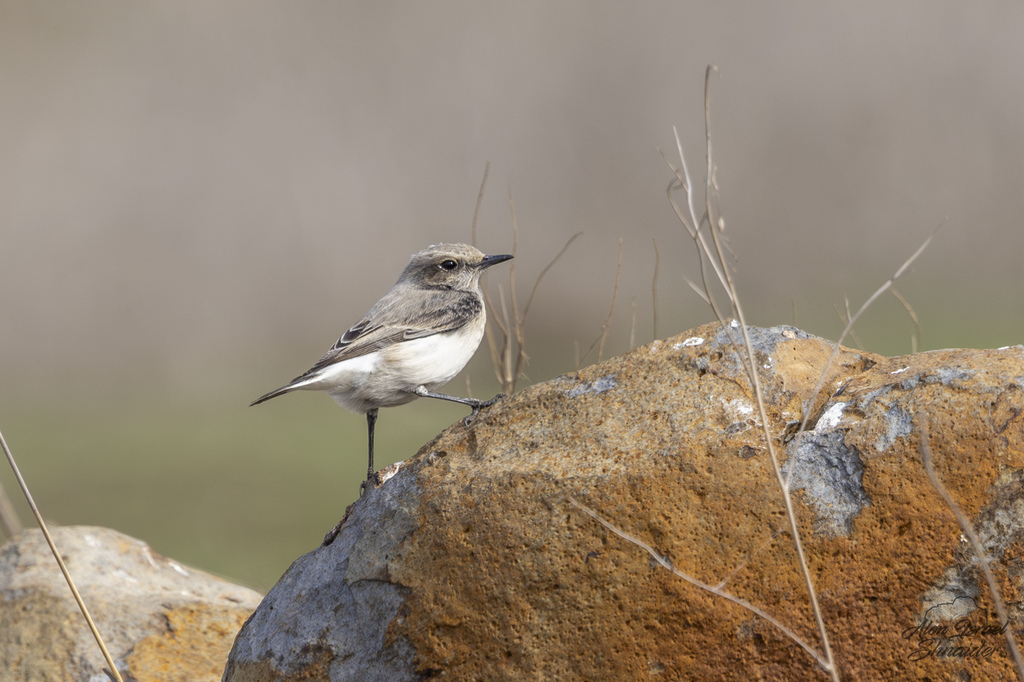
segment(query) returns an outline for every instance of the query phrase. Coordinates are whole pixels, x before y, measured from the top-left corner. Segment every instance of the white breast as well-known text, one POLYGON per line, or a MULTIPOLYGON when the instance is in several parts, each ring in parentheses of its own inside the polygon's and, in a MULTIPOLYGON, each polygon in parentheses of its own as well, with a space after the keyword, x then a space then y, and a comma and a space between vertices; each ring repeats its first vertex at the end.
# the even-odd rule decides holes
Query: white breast
POLYGON ((448 382, 462 370, 476 352, 483 335, 484 324, 469 324, 454 332, 426 337, 396 344, 383 351, 385 360, 377 369, 378 373, 388 373, 405 384, 405 390, 411 390, 422 385, 432 390, 448 382))

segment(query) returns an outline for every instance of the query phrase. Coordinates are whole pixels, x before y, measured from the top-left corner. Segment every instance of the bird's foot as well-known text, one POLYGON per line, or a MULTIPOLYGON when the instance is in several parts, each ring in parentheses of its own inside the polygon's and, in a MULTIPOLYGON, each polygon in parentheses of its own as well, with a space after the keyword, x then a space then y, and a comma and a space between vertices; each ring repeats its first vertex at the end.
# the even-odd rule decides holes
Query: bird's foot
POLYGON ((362 497, 372 484, 373 487, 378 487, 381 482, 379 472, 373 471, 369 471, 367 475, 367 479, 361 482, 359 496, 362 497))
POLYGON ((483 408, 491 406, 503 399, 507 397, 504 393, 499 393, 491 399, 486 401, 478 401, 472 405, 472 410, 471 414, 464 418, 463 422, 465 426, 471 425, 479 413, 483 408))

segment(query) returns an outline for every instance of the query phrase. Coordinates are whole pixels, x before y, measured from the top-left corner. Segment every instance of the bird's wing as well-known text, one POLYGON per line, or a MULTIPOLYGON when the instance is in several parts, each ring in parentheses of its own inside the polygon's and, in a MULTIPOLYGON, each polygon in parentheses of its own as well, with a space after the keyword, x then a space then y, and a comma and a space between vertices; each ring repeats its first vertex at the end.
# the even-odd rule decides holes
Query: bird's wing
POLYGON ((333 364, 377 351, 402 342, 457 330, 471 321, 481 312, 483 304, 479 296, 472 292, 416 290, 412 291, 407 290, 401 299, 397 296, 386 296, 354 326, 344 333, 325 355, 311 368, 291 383, 304 380, 333 364))

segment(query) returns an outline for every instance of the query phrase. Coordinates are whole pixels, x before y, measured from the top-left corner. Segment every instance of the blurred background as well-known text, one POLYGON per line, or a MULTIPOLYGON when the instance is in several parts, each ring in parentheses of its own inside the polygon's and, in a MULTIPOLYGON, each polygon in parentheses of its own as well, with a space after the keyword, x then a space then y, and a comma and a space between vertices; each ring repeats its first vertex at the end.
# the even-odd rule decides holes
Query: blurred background
MULTIPOLYGON (((491 164, 477 228, 477 244, 488 254, 512 251, 511 194, 519 229, 516 270, 521 300, 542 268, 574 232, 584 232, 542 282, 525 326, 530 364, 520 387, 569 371, 602 330, 615 283, 618 242, 622 238, 621 280, 604 358, 654 339, 655 241, 658 249, 657 336, 674 335, 713 318, 683 279, 699 279, 693 248, 665 199, 670 173, 658 149, 678 163, 672 127, 677 125, 695 180, 704 178, 703 83, 706 64, 720 67, 712 82, 712 130, 721 200, 749 322, 760 325, 791 324, 836 339, 847 297, 855 309, 941 224, 936 240, 896 286, 920 319, 922 348, 1002 346, 1024 342, 1024 5, 1018 2, 603 2, 429 3, 0 1, 0 424, 45 515, 57 524, 102 524, 146 540, 160 553, 266 591, 297 556, 314 548, 357 495, 365 458, 365 421, 317 393, 296 393, 250 409, 247 403, 305 370, 392 285, 412 253, 439 241, 468 241, 484 168, 491 164)), ((421 401, 380 413, 377 464, 404 459, 467 411, 458 405, 421 401)), ((887 295, 871 309, 847 344, 890 355, 910 353, 914 325, 901 302, 887 295)), ((488 397, 499 390, 484 347, 449 392, 488 397)), ((508 289, 507 270, 494 270, 489 287, 508 289)), ((16 498, 13 477, 5 466, 0 482, 16 498)))

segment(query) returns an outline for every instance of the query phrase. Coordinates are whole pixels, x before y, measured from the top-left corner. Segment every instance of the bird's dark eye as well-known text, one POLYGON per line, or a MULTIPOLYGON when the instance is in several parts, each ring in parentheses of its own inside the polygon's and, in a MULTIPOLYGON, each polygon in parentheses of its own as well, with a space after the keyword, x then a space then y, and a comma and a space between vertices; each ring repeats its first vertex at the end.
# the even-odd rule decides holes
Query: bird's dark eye
POLYGON ((442 269, 449 271, 455 270, 459 266, 456 260, 450 259, 446 259, 439 264, 442 269))

